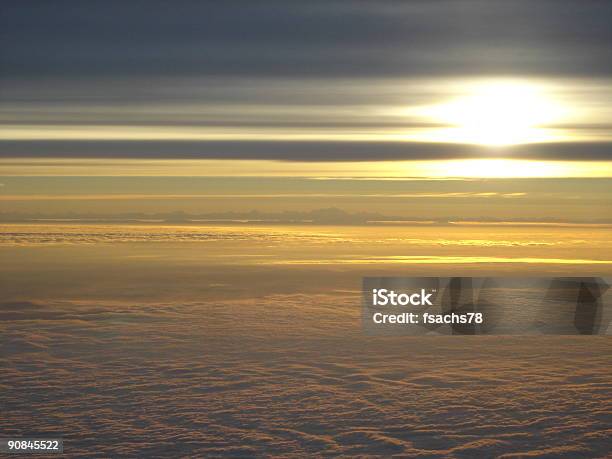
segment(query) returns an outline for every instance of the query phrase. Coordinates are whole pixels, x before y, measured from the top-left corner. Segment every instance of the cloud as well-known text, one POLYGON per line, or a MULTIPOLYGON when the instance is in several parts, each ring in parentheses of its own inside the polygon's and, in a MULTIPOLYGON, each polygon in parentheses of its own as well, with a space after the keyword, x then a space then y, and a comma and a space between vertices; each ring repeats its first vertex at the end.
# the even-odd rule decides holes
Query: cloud
POLYGON ((458 88, 448 84, 461 78, 495 76, 554 77, 559 97, 587 110, 591 119, 569 119, 557 126, 563 138, 597 141, 529 145, 501 151, 513 157, 553 159, 611 159, 612 146, 602 135, 611 121, 600 111, 609 98, 609 79, 612 75, 610 53, 612 4, 604 2, 541 1, 493 2, 488 1, 384 2, 342 1, 289 3, 278 1, 182 2, 175 8, 162 1, 150 1, 144 9, 140 2, 66 1, 60 10, 51 4, 32 0, 6 5, 0 18, 0 60, 1 68, 0 121, 4 125, 0 157, 62 157, 274 159, 289 161, 365 161, 407 159, 440 159, 487 156, 492 150, 476 146, 392 141, 438 125, 438 121, 401 110, 428 106, 455 96, 458 88))
POLYGON ((387 456, 394 453, 411 457, 604 457, 609 451, 609 422, 605 412, 609 398, 609 340, 568 336, 530 337, 390 337, 376 340, 360 331, 359 294, 320 293, 308 295, 295 292, 245 300, 176 301, 165 303, 130 301, 48 301, 35 303, 0 303, 0 311, 28 310, 27 317, 6 317, 6 331, 0 344, 6 366, 2 374, 5 431, 15 436, 30 431, 35 418, 37 431, 48 436, 64 432, 66 453, 77 456, 249 457, 258 456, 387 456), (53 316, 42 315, 41 311, 59 311, 53 316))
POLYGON ((606 2, 540 1, 495 2, 480 0, 471 1, 401 2, 342 1, 290 3, 273 0, 254 3, 249 1, 215 2, 181 1, 176 8, 160 0, 147 3, 146 9, 141 2, 67 1, 60 10, 47 2, 32 1, 16 2, 5 6, 0 24, 3 73, 8 76, 125 75, 159 75, 328 76, 347 76, 512 73, 611 75, 609 43, 612 37, 607 19, 612 13, 612 5, 606 2))
POLYGON ((54 157, 75 158, 147 158, 170 159, 176 158, 221 159, 266 159, 288 161, 379 161, 388 160, 486 158, 493 154, 497 157, 558 160, 612 160, 612 142, 554 142, 503 147, 488 147, 476 145, 420 142, 314 141, 115 141, 106 140, 78 141, 44 140, 38 141, 14 140, 0 141, 0 157, 25 157, 48 158, 54 157))

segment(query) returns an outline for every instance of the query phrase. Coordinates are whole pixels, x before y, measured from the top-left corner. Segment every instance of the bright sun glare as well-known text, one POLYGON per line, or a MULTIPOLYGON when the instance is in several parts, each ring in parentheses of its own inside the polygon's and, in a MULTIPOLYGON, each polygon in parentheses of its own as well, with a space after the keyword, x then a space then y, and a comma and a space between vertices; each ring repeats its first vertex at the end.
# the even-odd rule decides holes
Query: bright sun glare
POLYGON ((544 88, 533 84, 513 82, 493 82, 479 84, 468 88, 464 94, 446 103, 428 108, 426 115, 440 122, 450 125, 434 133, 437 140, 498 146, 555 140, 554 132, 544 126, 559 120, 563 114, 563 108, 548 96, 544 88))

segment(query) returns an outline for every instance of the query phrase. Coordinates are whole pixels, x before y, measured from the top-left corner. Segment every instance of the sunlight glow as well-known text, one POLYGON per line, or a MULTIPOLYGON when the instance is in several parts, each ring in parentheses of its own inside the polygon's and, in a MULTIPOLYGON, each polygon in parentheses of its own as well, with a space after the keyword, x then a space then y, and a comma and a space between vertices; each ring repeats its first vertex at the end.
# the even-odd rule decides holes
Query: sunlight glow
POLYGON ((482 83, 468 87, 464 94, 442 104, 429 107, 425 110, 425 115, 439 122, 448 123, 450 127, 437 130, 432 140, 499 146, 536 142, 560 140, 560 136, 551 129, 546 129, 546 125, 560 121, 567 110, 549 96, 543 86, 521 82, 495 81, 494 82, 482 83))
MULTIPOLYGON (((0 158, 0 169, 4 176, 197 176, 226 177, 231 175, 239 177, 309 177, 319 179, 394 179, 415 178, 419 179, 456 177, 467 178, 510 178, 559 177, 612 178, 612 161, 557 161, 493 158, 485 159, 422 160, 359 162, 288 162, 268 160, 225 160, 191 159, 176 160, 160 159, 81 159, 77 160, 57 158, 51 159, 30 158, 16 159, 0 158)), ((0 182, 0 191, 7 193, 9 189, 0 182)))
POLYGON ((545 177, 565 177, 572 176, 573 163, 563 162, 524 160, 500 159, 466 159, 464 160, 453 160, 433 162, 427 164, 421 167, 421 173, 433 177, 460 177, 483 178, 522 178, 545 177))

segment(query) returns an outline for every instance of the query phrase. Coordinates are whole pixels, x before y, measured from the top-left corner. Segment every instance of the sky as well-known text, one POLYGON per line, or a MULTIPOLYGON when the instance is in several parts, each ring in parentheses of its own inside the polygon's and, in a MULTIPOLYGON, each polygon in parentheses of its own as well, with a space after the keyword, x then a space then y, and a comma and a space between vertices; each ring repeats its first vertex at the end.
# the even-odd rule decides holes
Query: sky
MULTIPOLYGON (((0 428, 8 436, 26 438, 63 436, 68 457, 370 456, 441 457, 603 457, 610 451, 610 340, 603 337, 386 337, 382 339, 364 335, 361 320, 363 276, 590 276, 612 278, 612 1, 565 0, 351 0, 21 0, 0 2, 0 352, 3 358, 0 428)), ((522 295, 511 320, 537 321, 522 295)))
MULTIPOLYGON (((462 196, 497 219, 509 201, 521 200, 506 217, 517 218, 524 202, 531 202, 531 208, 551 209, 533 196, 526 178, 568 179, 551 187, 559 210, 566 198, 601 201, 601 194, 587 195, 612 175, 612 69, 610 52, 612 3, 600 1, 417 1, 209 2, 181 1, 39 2, 30 0, 4 5, 0 19, 0 194, 5 212, 103 212, 148 212, 178 210, 200 213, 228 210, 310 210, 331 205, 356 212, 375 209, 407 217, 422 213, 411 192, 413 180, 432 179, 424 192, 446 210, 427 213, 450 217, 465 211, 443 193, 465 193, 460 184, 440 192, 438 179, 517 179, 511 196, 494 206, 482 206, 482 197, 462 196), (36 182, 27 190, 29 176, 106 177, 106 191, 97 191, 93 182, 66 178, 41 193, 36 182), (378 184, 376 205, 362 179, 405 179, 405 191, 380 191, 389 184, 378 184), (209 198, 198 198, 186 179, 161 187, 159 176, 203 177, 209 198), (343 179, 342 192, 332 191, 313 179, 343 179), (128 193, 116 176, 140 177, 128 193), (60 197, 65 186, 82 197, 78 202, 60 197), (260 177, 264 192, 255 191, 248 177, 260 177), (318 186, 304 197, 303 186, 318 186), (167 196, 152 206, 155 196, 167 196)), ((504 181, 489 180, 481 193, 504 196, 504 181)), ((592 222, 610 216, 609 206, 589 209, 592 222)))

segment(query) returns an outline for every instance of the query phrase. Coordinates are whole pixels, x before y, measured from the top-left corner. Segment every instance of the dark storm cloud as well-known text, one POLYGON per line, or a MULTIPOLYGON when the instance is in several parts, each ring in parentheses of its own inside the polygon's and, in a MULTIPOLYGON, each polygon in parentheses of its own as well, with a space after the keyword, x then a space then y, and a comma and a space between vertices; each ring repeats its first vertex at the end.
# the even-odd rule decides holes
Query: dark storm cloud
POLYGON ((385 1, 316 1, 312 2, 250 1, 24 1, 3 4, 0 20, 0 62, 2 75, 14 77, 164 75, 201 75, 335 77, 436 75, 447 74, 529 74, 608 75, 612 72, 611 29, 612 3, 575 1, 423 1, 407 2, 385 1))
POLYGON ((371 161, 425 159, 488 158, 492 155, 500 157, 559 160, 609 160, 612 155, 612 142, 562 142, 518 145, 503 147, 491 147, 467 144, 406 142, 322 141, 0 141, 0 157, 24 157, 45 158, 52 157, 75 158, 154 158, 255 159, 294 161, 371 161))

